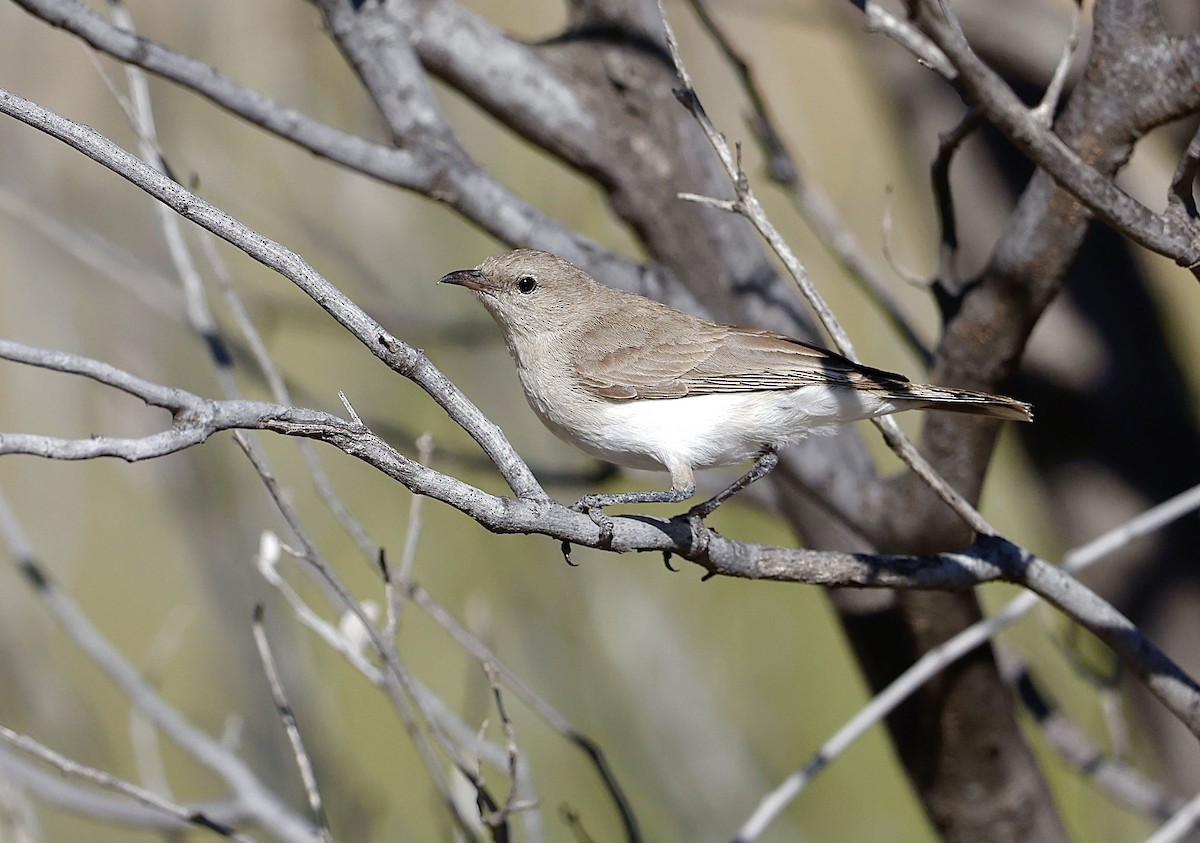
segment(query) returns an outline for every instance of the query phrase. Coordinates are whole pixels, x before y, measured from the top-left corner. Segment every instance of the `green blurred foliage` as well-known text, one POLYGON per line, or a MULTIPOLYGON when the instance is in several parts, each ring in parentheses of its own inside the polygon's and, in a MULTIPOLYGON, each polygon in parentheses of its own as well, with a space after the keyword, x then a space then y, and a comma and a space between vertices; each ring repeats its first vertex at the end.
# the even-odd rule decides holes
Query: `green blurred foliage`
MULTIPOLYGON (((415 568, 416 579, 492 645, 497 655, 606 750, 652 841, 727 838, 765 792, 798 766, 866 700, 863 686, 823 594, 815 589, 719 580, 701 583, 696 569, 668 573, 656 557, 576 551, 577 569, 564 566, 556 543, 542 537, 492 536, 456 511, 428 501, 415 568)), ((242 752, 299 808, 303 796, 249 638, 251 607, 265 600, 271 636, 340 841, 449 839, 449 827, 395 712, 378 691, 298 624, 252 568, 261 530, 285 531, 252 469, 228 435, 151 464, 56 464, 23 457, 0 461, 0 482, 51 573, 128 659, 145 666, 168 700, 214 735, 240 719, 242 752)), ((399 336, 421 348, 493 418, 534 465, 588 468, 588 462, 546 433, 525 406, 504 349, 485 312, 459 291, 434 288, 435 279, 503 248, 436 204, 345 172, 238 121, 192 95, 156 80, 152 84, 162 144, 173 167, 210 201, 299 253, 399 336)), ((178 289, 150 200, 109 172, 21 124, 0 120, 0 332, 12 339, 84 353, 158 381, 217 396, 207 352, 182 321, 178 289), (108 274, 65 250, 38 215, 68 228, 68 241, 96 235, 137 259, 108 274)), ((908 157, 889 106, 874 87, 852 18, 813 7, 724 15, 735 41, 749 46, 788 137, 873 251, 887 184, 896 185, 897 249, 912 265, 929 266, 934 245, 922 170, 908 157)), ((476 456, 471 443, 418 389, 389 373, 286 281, 222 245, 218 248, 300 404, 341 412, 339 390, 407 455, 422 431, 435 440, 434 465, 493 492, 504 492, 496 473, 454 455, 476 456)), ((306 3, 212 1, 130 4, 141 31, 321 120, 380 139, 380 123, 306 3)), ((0 567, 0 721, 98 767, 138 780, 127 701, 61 634, 10 566, 0 567)), ((880 729, 824 772, 765 839, 928 841, 933 838, 880 729)), ((133 147, 133 133, 101 74, 123 88, 122 69, 9 5, 0 3, 0 84, 133 147)), ((636 256, 637 247, 591 184, 506 133, 462 98, 438 88, 465 146, 525 198, 597 240, 636 256)), ((0 366, 0 429, 76 435, 154 431, 165 417, 78 379, 0 366)), ((557 809, 570 804, 595 840, 619 840, 618 821, 583 756, 508 696, 521 749, 532 766, 551 840, 570 840, 557 809)), ((483 672, 433 623, 409 607, 399 641, 409 667, 450 705, 500 739, 483 672)), ((910 371, 917 366, 861 294, 841 276, 779 195, 764 189, 764 200, 853 334, 866 361, 910 371)), ((275 469, 323 551, 359 598, 382 600, 378 576, 319 502, 293 443, 262 437, 275 469)), ((351 511, 395 558, 405 539, 409 493, 339 453, 321 448, 322 461, 351 511)), ((1005 446, 990 478, 985 513, 1038 551, 1057 553, 1017 448, 1005 446)), ((701 94, 727 134, 749 140, 736 83, 681 4, 670 5, 701 94)), ((1046 758, 1071 824, 1085 839, 1123 839, 1140 828, 1046 758)), ((553 34, 565 16, 550 0, 480 1, 474 8, 530 38, 553 34)), ((164 740, 162 750, 172 791, 183 800, 220 797, 220 783, 164 740)), ((39 811, 46 840, 152 840, 155 836, 95 825, 47 807, 39 811)), ((713 519, 722 532, 763 542, 795 543, 773 518, 740 504, 713 519)), ((1088 722, 1088 691, 1053 652, 1037 657, 1088 722)), ((897 291, 931 337, 936 314, 924 291, 900 286, 897 291)), ((1038 626, 1013 634, 1013 646, 1045 649, 1038 626)), ((328 607, 294 564, 287 574, 315 604, 328 607)), ((267 395, 248 363, 239 370, 248 396, 267 395)), ((220 323, 235 338, 236 328, 212 291, 220 323)), ((662 483, 662 477, 636 475, 608 484, 662 483)), ((565 501, 585 489, 552 488, 565 501)), ((749 172, 760 163, 748 143, 749 172)))

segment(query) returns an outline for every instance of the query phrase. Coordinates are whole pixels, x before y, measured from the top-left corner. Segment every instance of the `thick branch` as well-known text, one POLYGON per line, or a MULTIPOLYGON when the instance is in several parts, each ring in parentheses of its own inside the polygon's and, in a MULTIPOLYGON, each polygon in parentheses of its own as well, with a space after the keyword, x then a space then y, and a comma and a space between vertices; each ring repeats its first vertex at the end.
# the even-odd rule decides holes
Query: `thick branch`
MULTIPOLYGON (((958 69, 957 81, 967 98, 1026 155, 1099 218, 1130 239, 1189 268, 1200 268, 1200 230, 1187 222, 1154 212, 1132 198, 1040 122, 1033 110, 1026 107, 1004 81, 984 63, 927 2, 918 3, 918 23, 958 69)), ((1155 92, 1156 109, 1138 114, 1131 103, 1113 103, 1126 109, 1126 125, 1141 125, 1143 130, 1200 109, 1200 43, 1195 39, 1181 41, 1165 40, 1141 51, 1140 61, 1155 64, 1160 71, 1152 76, 1162 87, 1155 92)))

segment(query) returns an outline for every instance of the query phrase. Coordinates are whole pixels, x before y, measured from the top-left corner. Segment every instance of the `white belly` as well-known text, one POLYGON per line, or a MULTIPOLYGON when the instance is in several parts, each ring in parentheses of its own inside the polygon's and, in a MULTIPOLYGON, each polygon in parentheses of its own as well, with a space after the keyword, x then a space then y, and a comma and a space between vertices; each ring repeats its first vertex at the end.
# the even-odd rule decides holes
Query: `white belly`
POLYGON ((544 420, 561 437, 597 457, 626 467, 661 470, 668 465, 683 463, 697 469, 749 461, 769 447, 776 449, 812 434, 830 433, 837 424, 903 410, 903 402, 888 401, 843 388, 814 385, 795 390, 763 393, 716 394, 670 399, 596 402, 588 407, 588 422, 580 424, 578 419, 544 420))

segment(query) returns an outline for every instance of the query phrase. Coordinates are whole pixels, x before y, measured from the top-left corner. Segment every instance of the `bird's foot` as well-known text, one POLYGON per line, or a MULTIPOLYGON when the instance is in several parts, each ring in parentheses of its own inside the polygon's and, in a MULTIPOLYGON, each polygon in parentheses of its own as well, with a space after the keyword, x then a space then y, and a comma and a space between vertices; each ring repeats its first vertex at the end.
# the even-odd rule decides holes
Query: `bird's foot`
POLYGON ((602 504, 597 501, 595 495, 588 495, 580 499, 571 505, 570 509, 587 514, 599 529, 599 535, 598 546, 605 548, 611 548, 614 531, 614 523, 611 517, 605 513, 602 504))
POLYGON ((707 552, 710 532, 702 520, 711 512, 706 503, 693 507, 687 512, 686 516, 691 534, 691 549, 701 556, 707 552))

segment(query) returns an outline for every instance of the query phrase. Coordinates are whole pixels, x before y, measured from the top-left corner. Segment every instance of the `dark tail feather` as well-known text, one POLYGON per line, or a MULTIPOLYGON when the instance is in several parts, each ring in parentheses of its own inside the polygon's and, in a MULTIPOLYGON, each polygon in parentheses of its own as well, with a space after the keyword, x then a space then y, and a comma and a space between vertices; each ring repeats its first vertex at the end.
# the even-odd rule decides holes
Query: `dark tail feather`
POLYGON ((946 388, 935 386, 914 384, 904 397, 920 401, 923 409, 957 412, 1018 421, 1032 421, 1032 405, 1008 397, 976 392, 946 388))

